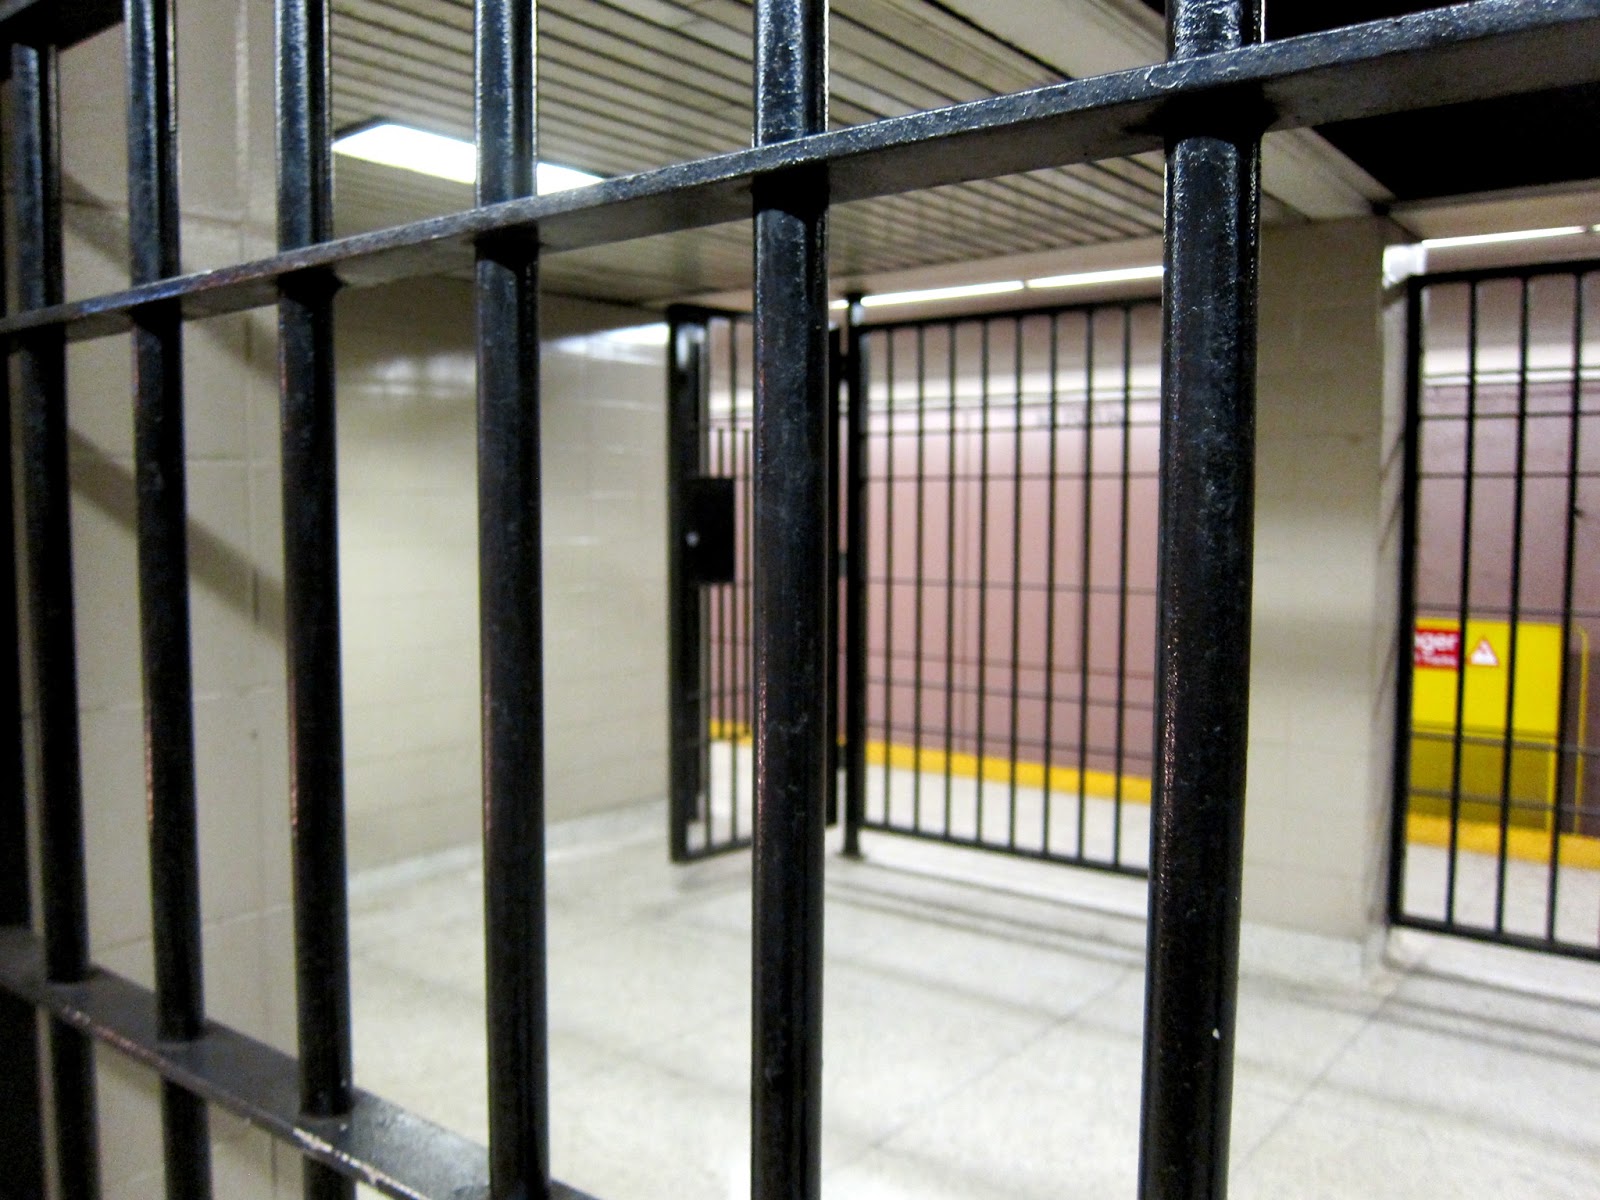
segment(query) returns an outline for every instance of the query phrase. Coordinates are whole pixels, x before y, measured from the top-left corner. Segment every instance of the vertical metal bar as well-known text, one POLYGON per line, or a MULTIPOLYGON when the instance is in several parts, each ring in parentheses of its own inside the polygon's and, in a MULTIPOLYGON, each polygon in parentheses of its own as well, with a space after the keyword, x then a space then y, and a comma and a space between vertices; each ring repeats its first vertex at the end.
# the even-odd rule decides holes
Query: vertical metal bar
POLYGON ((949 432, 947 473, 950 484, 947 499, 946 524, 945 628, 944 717, 944 832, 947 837, 952 834, 953 780, 956 674, 955 636, 956 632, 955 613, 958 592, 956 576, 957 563, 958 417, 957 393, 958 379, 958 324, 953 321, 948 324, 947 357, 948 419, 949 432))
MULTIPOLYGON (((743 482, 746 518, 743 552, 744 557, 743 616, 746 640, 745 655, 746 692, 741 712, 751 733, 753 751, 754 706, 755 702, 754 650, 754 589, 755 567, 754 534, 755 490, 753 399, 744 434, 745 454, 745 472, 743 482)), ((728 318, 730 338, 736 338, 741 322, 737 318, 728 318)), ((753 826, 754 782, 752 765, 752 822, 753 826)))
POLYGON ((1113 807, 1112 864, 1119 867, 1122 862, 1122 847, 1126 737, 1128 598, 1129 524, 1130 500, 1132 377, 1132 308, 1126 304, 1123 308, 1120 496, 1117 603, 1118 604, 1114 763, 1115 773, 1113 807))
POLYGON ((920 833, 922 829, 922 761, 924 670, 925 546, 926 424, 926 327, 920 324, 916 330, 917 398, 915 495, 914 598, 913 757, 913 802, 914 828, 920 833))
POLYGON ((1016 848, 1017 825, 1020 700, 1020 638, 1022 582, 1022 522, 1024 499, 1023 393, 1024 389, 1023 322, 1019 316, 1013 319, 1014 384, 1013 439, 1012 588, 1011 633, 1009 652, 1010 668, 1009 743, 1008 747, 1009 801, 1008 846, 1016 848))
MULTIPOLYGON (((333 298, 338 283, 329 273, 284 279, 280 285, 279 336, 288 715, 301 1106, 309 1116, 336 1116, 348 1111, 352 1099, 347 887, 345 850, 333 345, 333 298)), ((329 131, 328 0, 278 0, 278 238, 284 250, 324 241, 332 234, 332 170, 329 131)), ((330 1169, 307 1161, 304 1193, 315 1199, 353 1197, 353 1184, 330 1169)))
POLYGON ((1055 656, 1057 569, 1056 549, 1058 492, 1059 368, 1059 314, 1050 316, 1048 349, 1049 407, 1046 556, 1046 608, 1044 661, 1043 798, 1041 851, 1050 853, 1052 785, 1054 762, 1055 656))
POLYGON ((859 830, 865 818, 867 653, 866 417, 867 393, 867 339, 861 327, 863 313, 860 294, 848 296, 846 313, 845 392, 846 411, 845 450, 846 567, 844 613, 845 827, 843 853, 859 857, 859 830))
MULTIPOLYGON (((40 853, 46 970, 52 982, 73 982, 86 977, 89 959, 72 565, 64 333, 58 326, 31 334, 21 343, 18 358, 21 393, 27 568, 40 760, 40 853)), ((57 56, 55 48, 18 45, 12 48, 14 174, 18 207, 17 250, 19 303, 23 310, 58 304, 64 296, 57 56)), ((57 1185, 63 1200, 87 1200, 100 1193, 93 1051, 88 1037, 53 1019, 49 1025, 57 1185)))
MULTIPOLYGON (((711 617, 712 631, 709 648, 713 656, 712 693, 712 713, 728 746, 730 769, 727 779, 730 799, 736 798, 735 778, 732 772, 732 761, 737 745, 730 660, 733 649, 730 622, 732 584, 718 584, 713 588, 711 617)), ((727 454, 730 430, 725 422, 710 430, 708 474, 720 477, 729 473, 727 454)), ((714 797, 707 808, 708 840, 714 840, 715 806, 714 797)), ((737 817, 735 800, 729 833, 730 842, 736 835, 737 817)))
MULTIPOLYGON (((1570 667, 1575 579, 1579 483, 1581 460, 1583 341, 1585 313, 1584 274, 1578 271, 1572 276, 1574 286, 1572 340, 1573 349, 1566 477, 1561 623, 1561 669, 1557 710, 1564 716, 1569 710, 1573 681, 1570 667)), ((1564 738, 1558 722, 1557 803, 1551 817, 1547 886, 1546 939, 1555 942, 1559 893, 1559 863, 1563 800, 1567 797, 1567 766, 1572 761, 1574 786, 1584 768, 1581 752, 1564 738)))
POLYGON ((1086 858, 1087 785, 1089 719, 1091 678, 1089 659, 1091 651, 1093 506, 1093 430, 1094 314, 1092 310, 1085 314, 1085 342, 1082 507, 1080 575, 1081 593, 1080 597, 1079 688, 1077 790, 1077 854, 1086 858))
POLYGON ((688 833, 703 782, 699 770, 698 732, 704 726, 700 676, 700 600, 698 588, 684 570, 685 539, 688 532, 683 490, 696 471, 700 433, 698 381, 707 338, 706 320, 675 308, 668 311, 667 411, 668 582, 669 740, 669 853, 675 863, 689 859, 688 833))
MULTIPOLYGON (((190 1041, 203 1030, 204 1014, 190 643, 181 314, 174 304, 139 309, 133 320, 134 414, 147 802, 158 1028, 164 1041, 190 1041)), ((128 161, 130 278, 137 285, 181 272, 174 27, 171 0, 127 0, 125 10, 128 104, 128 161)), ((173 1200, 211 1196, 209 1131, 205 1105, 196 1095, 166 1079, 162 1087, 166 1194, 173 1200)))
POLYGON ((986 320, 980 322, 980 446, 978 524, 978 563, 975 583, 978 603, 976 636, 977 641, 975 749, 976 753, 975 808, 975 837, 981 842, 984 837, 984 792, 986 757, 987 661, 988 537, 989 506, 990 375, 991 340, 990 323, 986 320))
POLYGON ((896 372, 894 331, 883 334, 885 382, 885 397, 883 442, 885 466, 883 480, 884 510, 883 541, 884 545, 883 612, 883 741, 884 751, 882 771, 885 822, 892 823, 893 760, 894 614, 895 485, 895 394, 896 372))
MULTIPOLYGON (((1241 893, 1253 538, 1255 346, 1259 203, 1259 114, 1222 109, 1201 115, 1215 125, 1171 131, 1168 142, 1160 564, 1159 678, 1141 1141, 1140 1194, 1145 1200, 1217 1200, 1226 1195, 1241 893)), ((1259 40, 1260 0, 1174 0, 1168 7, 1169 52, 1177 60, 1259 40)))
POLYGON ((1424 286, 1414 279, 1407 282, 1406 313, 1406 409, 1403 435, 1398 617, 1399 629, 1396 670, 1396 701, 1394 736, 1394 778, 1391 818, 1388 915, 1391 925, 1402 915, 1407 846, 1407 820, 1410 804, 1410 777, 1412 730, 1412 697, 1414 682, 1414 633, 1416 617, 1416 540, 1418 525, 1418 466, 1422 377, 1426 331, 1424 327, 1424 286))
MULTIPOLYGON (((826 174, 808 171, 758 182, 755 191, 755 475, 758 560, 755 601, 755 679, 756 820, 754 841, 752 1125, 752 1196, 757 1200, 814 1200, 820 1193, 823 874, 826 656, 830 652, 826 619, 828 486, 826 470, 827 372, 826 174)), ((824 0, 757 0, 755 15, 755 142, 763 146, 821 131, 827 124, 827 6, 824 0)))
MULTIPOLYGON (((537 233, 530 232, 479 244, 477 255, 479 544, 483 747, 490 1194, 497 1200, 545 1195, 550 1186, 544 832, 544 757, 537 233)), ((477 202, 483 205, 536 193, 536 9, 528 0, 478 0, 475 5, 477 202)))
POLYGON ((827 658, 827 771, 826 824, 831 828, 839 822, 840 707, 839 698, 842 641, 840 556, 842 504, 841 437, 841 392, 843 380, 845 330, 839 328, 831 331, 829 341, 828 415, 827 430, 827 467, 830 509, 827 530, 828 593, 827 604, 829 654, 827 658))
MULTIPOLYGON (((29 926, 33 912, 28 845, 27 796, 25 788, 20 644, 10 368, 7 360, 0 362, 0 413, 5 414, 0 456, 0 735, 4 740, 0 802, 0 925, 29 926)), ((0 1077, 9 1083, 0 1093, 0 1175, 21 1195, 45 1195, 44 1137, 37 1011, 32 1005, 8 993, 0 993, 0 1077)), ((5 310, 8 293, 5 256, 0 254, 0 313, 5 310)), ((6 228, 4 189, 0 189, 0 231, 6 228)))
POLYGON ((1469 284, 1467 324, 1467 385, 1463 479, 1463 503, 1457 619, 1458 623, 1457 668, 1451 764, 1450 806, 1445 887, 1445 923, 1454 924, 1462 799, 1461 794, 1465 728, 1464 711, 1467 658, 1466 637, 1470 608, 1473 561, 1473 534, 1475 494, 1479 341, 1479 293, 1477 281, 1469 284))
POLYGON ((1512 524, 1512 557, 1509 587, 1509 629, 1506 668, 1506 696, 1503 714, 1502 756, 1500 783, 1494 926, 1496 933, 1504 930, 1513 759, 1516 749, 1515 713, 1522 589, 1526 486, 1528 361, 1530 345, 1530 284, 1525 276, 1520 281, 1514 485, 1512 524))

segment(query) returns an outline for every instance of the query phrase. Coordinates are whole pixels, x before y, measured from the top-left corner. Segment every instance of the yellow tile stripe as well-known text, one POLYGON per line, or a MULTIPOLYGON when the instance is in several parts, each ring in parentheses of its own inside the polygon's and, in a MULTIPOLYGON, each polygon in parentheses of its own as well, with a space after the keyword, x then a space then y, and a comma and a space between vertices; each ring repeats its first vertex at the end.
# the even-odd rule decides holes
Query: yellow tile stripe
MULTIPOLYGON (((1507 857, 1548 864, 1550 851, 1549 831, 1513 826, 1508 832, 1507 857)), ((1559 861, 1561 865, 1600 870, 1600 838, 1574 834, 1561 834, 1559 840, 1559 861)), ((1448 848, 1450 828, 1448 816, 1412 813, 1407 818, 1407 838, 1409 842, 1448 848)), ((1461 849, 1487 855, 1499 855, 1500 831, 1497 823, 1463 821, 1459 823, 1457 844, 1461 849)))

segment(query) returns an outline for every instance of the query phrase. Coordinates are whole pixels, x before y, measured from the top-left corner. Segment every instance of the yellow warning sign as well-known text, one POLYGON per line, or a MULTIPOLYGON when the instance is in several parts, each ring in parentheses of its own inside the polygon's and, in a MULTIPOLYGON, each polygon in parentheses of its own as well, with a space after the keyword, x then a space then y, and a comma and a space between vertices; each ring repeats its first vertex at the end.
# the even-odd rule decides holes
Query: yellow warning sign
MULTIPOLYGON (((1562 654, 1561 626, 1555 624, 1468 619, 1464 638, 1458 621, 1447 618, 1420 618, 1415 627, 1413 651, 1411 781, 1411 812, 1448 814, 1452 794, 1458 784, 1463 819, 1499 822, 1503 788, 1509 797, 1508 819, 1514 825, 1549 828, 1558 787, 1562 654), (1462 667, 1462 647, 1471 648, 1462 667)), ((1587 680, 1578 681, 1581 712, 1587 680)))

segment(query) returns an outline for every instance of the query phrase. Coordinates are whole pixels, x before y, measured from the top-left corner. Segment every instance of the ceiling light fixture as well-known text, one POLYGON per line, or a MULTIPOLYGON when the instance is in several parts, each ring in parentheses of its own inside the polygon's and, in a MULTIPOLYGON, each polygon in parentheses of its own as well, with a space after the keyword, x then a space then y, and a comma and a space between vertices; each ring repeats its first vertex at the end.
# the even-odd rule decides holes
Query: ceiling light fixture
POLYGON ((1429 250, 1515 242, 1578 235, 1591 232, 1594 227, 1570 226, 1520 230, 1496 233, 1448 237, 1422 240, 1420 244, 1424 249, 1429 250))
POLYGON ((1030 289, 1062 288, 1135 281, 1161 278, 1164 273, 1164 266, 1156 265, 1082 272, 1030 279, 1026 281, 1026 286, 1030 289))
POLYGON ((1024 283, 1014 280, 871 295, 862 297, 860 303, 867 308, 921 303, 1000 294, 1024 290, 1024 283))
MULTIPOLYGON (((334 152, 365 161, 420 173, 463 184, 470 184, 476 181, 476 148, 472 142, 393 123, 383 122, 357 129, 336 139, 333 145, 334 152)), ((599 181, 601 177, 577 169, 540 161, 536 167, 536 189, 541 194, 571 189, 599 181)))

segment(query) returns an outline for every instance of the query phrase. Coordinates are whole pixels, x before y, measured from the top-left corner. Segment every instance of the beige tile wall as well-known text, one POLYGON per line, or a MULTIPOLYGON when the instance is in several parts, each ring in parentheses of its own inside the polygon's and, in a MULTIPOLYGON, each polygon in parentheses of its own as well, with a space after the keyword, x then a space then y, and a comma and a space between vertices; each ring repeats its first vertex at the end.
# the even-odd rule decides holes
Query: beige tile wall
POLYGON ((1396 324, 1382 288, 1381 264, 1388 228, 1377 220, 1268 228, 1262 254, 1257 511, 1245 885, 1245 916, 1279 926, 1348 939, 1364 939, 1380 919, 1386 847, 1395 629, 1399 435, 1396 324))

